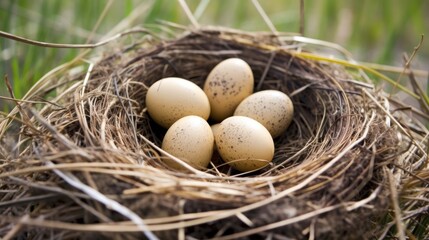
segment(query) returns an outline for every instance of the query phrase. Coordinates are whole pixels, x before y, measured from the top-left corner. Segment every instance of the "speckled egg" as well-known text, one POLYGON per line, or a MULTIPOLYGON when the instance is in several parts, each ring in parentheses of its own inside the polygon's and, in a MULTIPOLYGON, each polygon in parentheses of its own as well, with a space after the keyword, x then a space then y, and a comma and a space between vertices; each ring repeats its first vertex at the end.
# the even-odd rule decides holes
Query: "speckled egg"
POLYGON ((246 116, 256 120, 262 124, 270 133, 274 138, 280 136, 288 127, 292 121, 294 109, 291 99, 283 92, 275 90, 265 90, 253 94, 246 98, 239 104, 234 113, 234 116, 246 116))
POLYGON ((254 83, 253 73, 249 65, 241 59, 237 58, 229 58, 216 65, 209 74, 205 82, 203 89, 209 99, 211 110, 210 118, 218 122, 219 122, 228 117, 233 115, 235 109, 242 100, 253 93, 254 83))
POLYGON ((215 139, 217 150, 224 161, 237 170, 244 172, 256 170, 264 167, 272 161, 274 154, 274 141, 268 130, 261 124, 255 120, 244 116, 232 116, 221 122, 219 128, 216 132, 215 139))
POLYGON ((151 118, 158 124, 165 128, 169 127, 179 119, 185 116, 192 115, 199 116, 206 120, 207 120, 210 114, 210 104, 208 99, 203 90, 199 86, 192 82, 181 78, 171 77, 167 78, 164 78, 156 82, 148 89, 146 97, 146 104, 147 110, 151 118))
MULTIPOLYGON (((198 169, 203 169, 207 167, 210 162, 213 153, 214 137, 210 126, 205 119, 198 116, 186 116, 175 122, 167 131, 163 139, 162 145, 162 149, 198 169)), ((173 169, 182 170, 185 168, 173 160, 169 159, 163 159, 165 163, 173 169)))

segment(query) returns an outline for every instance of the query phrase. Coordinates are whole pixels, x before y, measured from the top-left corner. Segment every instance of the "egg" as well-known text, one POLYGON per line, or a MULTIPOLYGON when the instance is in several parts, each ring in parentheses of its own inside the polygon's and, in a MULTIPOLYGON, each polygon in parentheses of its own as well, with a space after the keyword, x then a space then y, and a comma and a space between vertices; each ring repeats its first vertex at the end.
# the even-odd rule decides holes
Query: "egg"
MULTIPOLYGON (((198 116, 186 116, 175 122, 167 131, 163 139, 161 148, 170 154, 182 160, 197 169, 205 169, 209 164, 213 153, 214 137, 210 126, 205 119, 198 116)), ((183 170, 185 168, 175 161, 171 159, 163 159, 164 163, 176 170, 183 170)))
POLYGON ((274 154, 274 141, 268 130, 261 124, 255 120, 244 116, 232 116, 221 122, 219 128, 215 134, 215 139, 217 150, 224 161, 234 168, 240 171, 245 172, 259 169, 264 167, 272 161, 274 154))
POLYGON ((253 94, 244 99, 237 107, 234 113, 234 116, 246 116, 256 120, 266 128, 274 138, 280 136, 288 127, 292 121, 294 109, 291 99, 283 92, 276 90, 265 90, 253 94))
MULTIPOLYGON (((216 123, 218 124, 214 124, 210 126, 213 134, 215 136, 218 130, 219 130, 220 124, 221 123, 216 123)), ((216 145, 214 142, 214 150, 216 150, 216 145)))
POLYGON ((164 78, 151 85, 147 92, 146 99, 146 104, 147 110, 151 118, 158 124, 165 128, 169 127, 179 119, 185 116, 192 115, 199 116, 206 120, 207 120, 210 114, 210 104, 208 99, 203 90, 199 86, 192 82, 185 79, 174 77, 170 77, 168 78, 164 78))
POLYGON ((235 109, 242 100, 253 93, 254 83, 253 73, 249 65, 241 59, 237 58, 229 58, 216 65, 209 74, 205 82, 203 89, 209 99, 211 110, 210 118, 218 122, 219 122, 228 117, 233 115, 235 109))

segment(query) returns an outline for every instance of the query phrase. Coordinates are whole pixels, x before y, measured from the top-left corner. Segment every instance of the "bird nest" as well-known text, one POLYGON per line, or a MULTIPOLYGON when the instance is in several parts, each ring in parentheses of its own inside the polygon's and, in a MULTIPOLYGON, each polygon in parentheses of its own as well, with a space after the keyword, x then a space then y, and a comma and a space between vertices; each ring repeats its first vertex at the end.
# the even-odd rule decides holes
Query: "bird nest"
MULTIPOLYGON (((167 239, 248 239, 345 239, 379 238, 397 236, 429 236, 421 221, 427 221, 428 175, 426 128, 414 116, 421 111, 405 107, 400 101, 373 86, 372 81, 388 78, 373 70, 357 64, 350 59, 340 60, 325 57, 307 47, 313 45, 309 39, 280 34, 251 33, 224 29, 205 28, 186 31, 174 39, 162 40, 148 36, 135 44, 103 50, 102 59, 91 63, 74 62, 56 69, 38 83, 6 118, 0 122, 2 146, 1 150, 0 197, 0 231, 2 235, 28 239, 59 238, 65 239, 90 238, 140 239, 144 237, 167 239), (149 86, 163 77, 179 77, 190 80, 201 87, 212 68, 221 61, 232 57, 241 58, 249 64, 255 77, 255 91, 276 89, 289 95, 294 106, 293 122, 284 134, 274 139, 275 153, 272 163, 263 169, 250 173, 239 173, 215 161, 206 169, 173 170, 160 161, 167 156, 160 147, 166 130, 155 124, 146 112, 145 97, 149 86)), ((325 50, 334 50, 328 46, 321 46, 325 50)), ((400 88, 417 98, 416 94, 400 88)))

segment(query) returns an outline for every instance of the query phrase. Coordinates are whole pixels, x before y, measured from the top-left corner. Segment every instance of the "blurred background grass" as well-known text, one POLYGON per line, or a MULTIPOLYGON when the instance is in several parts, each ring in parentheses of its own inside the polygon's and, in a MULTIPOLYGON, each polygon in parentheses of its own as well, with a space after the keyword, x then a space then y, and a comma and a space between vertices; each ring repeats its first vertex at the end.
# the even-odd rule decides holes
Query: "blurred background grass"
MULTIPOLYGON (((410 54, 418 43, 421 35, 429 33, 429 0, 380 0, 376 1, 368 0, 306 0, 305 5, 305 36, 338 43, 350 50, 358 60, 398 66, 402 65, 401 55, 404 51, 410 54)), ((0 0, 0 30, 35 40, 58 43, 85 43, 103 11, 110 1, 106 0, 76 0, 72 1, 50 0, 0 0)), ((0 77, 0 95, 8 96, 3 79, 6 73, 13 84, 16 97, 20 98, 39 79, 51 69, 72 59, 81 50, 71 49, 56 49, 31 46, 0 37, 0 77)), ((178 1, 164 0, 117 0, 112 2, 90 42, 97 42, 122 21, 123 28, 155 25, 159 19, 186 25, 190 24, 178 1), (137 16, 131 20, 130 15, 137 12, 137 16)), ((187 0, 188 4, 202 25, 218 25, 253 31, 265 31, 269 30, 250 0, 187 0)), ((299 32, 299 0, 271 0, 260 2, 277 29, 283 32, 299 32)), ((428 39, 425 39, 413 66, 420 69, 426 69, 429 57, 429 48, 428 39)), ((0 99, 0 110, 6 111, 11 105, 0 99)))

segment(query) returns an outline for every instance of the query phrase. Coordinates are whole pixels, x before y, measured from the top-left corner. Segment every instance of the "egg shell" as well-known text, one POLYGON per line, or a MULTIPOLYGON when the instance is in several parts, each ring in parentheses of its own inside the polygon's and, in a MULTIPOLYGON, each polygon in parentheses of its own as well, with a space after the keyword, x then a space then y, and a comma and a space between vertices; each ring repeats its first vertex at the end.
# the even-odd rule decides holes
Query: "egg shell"
POLYGON ((203 89, 209 99, 211 110, 210 118, 218 122, 223 120, 228 117, 233 115, 235 109, 242 100, 253 93, 254 83, 253 73, 249 65, 241 59, 237 58, 229 58, 216 65, 209 74, 205 82, 203 89))
MULTIPOLYGON (((210 126, 213 134, 215 136, 218 130, 219 130, 220 124, 221 123, 216 123, 218 124, 214 124, 210 126)), ((214 151, 216 151, 216 145, 214 141, 214 151)))
POLYGON ((146 104, 147 110, 151 118, 158 124, 165 128, 169 127, 179 119, 185 116, 194 115, 199 116, 206 120, 207 120, 210 114, 210 104, 208 99, 203 90, 199 86, 192 82, 181 78, 171 77, 167 78, 164 78, 151 85, 147 92, 146 99, 146 104))
POLYGON ((274 142, 272 137, 266 128, 261 124, 255 120, 244 116, 233 116, 222 121, 218 130, 215 135, 215 140, 217 149, 223 160, 235 169, 244 172, 256 170, 262 168, 267 165, 272 161, 274 154, 274 142))
POLYGON ((256 120, 266 127, 267 129, 274 138, 280 136, 288 127, 292 122, 294 110, 293 104, 290 98, 283 92, 276 90, 264 90, 253 94, 244 99, 238 106, 234 112, 234 116, 246 116, 256 120))
MULTIPOLYGON (((206 121, 206 120, 198 116, 186 116, 175 122, 167 131, 163 139, 162 145, 162 149, 176 157, 184 161, 195 168, 200 169, 206 168, 210 162, 213 153, 214 137, 210 126, 206 121)), ((185 169, 182 165, 171 159, 163 159, 164 162, 173 169, 181 170, 185 169)))

